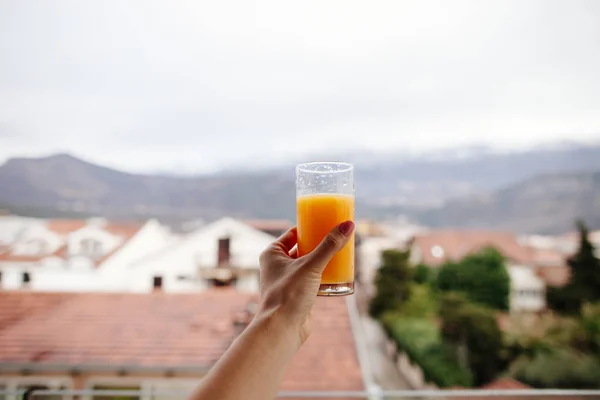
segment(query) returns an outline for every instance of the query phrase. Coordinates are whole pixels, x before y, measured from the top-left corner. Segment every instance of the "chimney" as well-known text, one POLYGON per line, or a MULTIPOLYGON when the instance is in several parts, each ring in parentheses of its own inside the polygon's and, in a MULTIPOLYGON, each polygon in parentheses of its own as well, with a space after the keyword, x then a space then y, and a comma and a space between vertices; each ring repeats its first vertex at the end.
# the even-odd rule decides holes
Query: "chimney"
POLYGON ((230 237, 225 237, 227 238, 222 238, 218 240, 218 267, 229 267, 231 253, 230 252, 230 241, 231 243, 230 237))

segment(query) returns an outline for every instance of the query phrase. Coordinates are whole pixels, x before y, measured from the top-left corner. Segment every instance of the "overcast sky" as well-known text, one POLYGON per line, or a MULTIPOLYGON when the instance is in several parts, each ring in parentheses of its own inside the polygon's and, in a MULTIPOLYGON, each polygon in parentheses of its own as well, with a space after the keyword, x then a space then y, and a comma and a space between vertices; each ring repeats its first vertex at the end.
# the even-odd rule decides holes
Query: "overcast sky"
POLYGON ((600 1, 421 1, 275 1, 271 2, 187 1, 36 1, 4 0, 0 2, 0 162, 10 157, 65 152, 132 171, 204 171, 246 162, 278 160, 314 152, 361 149, 425 151, 472 144, 488 144, 503 148, 530 146, 549 140, 600 140, 600 1))

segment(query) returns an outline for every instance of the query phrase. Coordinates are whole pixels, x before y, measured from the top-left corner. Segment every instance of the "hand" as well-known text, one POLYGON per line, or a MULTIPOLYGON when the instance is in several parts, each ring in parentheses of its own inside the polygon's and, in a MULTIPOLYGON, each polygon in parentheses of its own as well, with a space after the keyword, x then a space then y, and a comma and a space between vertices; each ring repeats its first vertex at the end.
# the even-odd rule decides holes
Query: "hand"
POLYGON ((333 228, 315 249, 310 253, 301 257, 297 257, 297 232, 296 227, 290 229, 263 251, 260 257, 260 288, 262 300, 259 316, 271 316, 282 319, 284 324, 297 331, 300 346, 309 337, 311 329, 311 311, 316 299, 323 271, 332 257, 348 243, 354 230, 354 223, 349 220, 333 228))

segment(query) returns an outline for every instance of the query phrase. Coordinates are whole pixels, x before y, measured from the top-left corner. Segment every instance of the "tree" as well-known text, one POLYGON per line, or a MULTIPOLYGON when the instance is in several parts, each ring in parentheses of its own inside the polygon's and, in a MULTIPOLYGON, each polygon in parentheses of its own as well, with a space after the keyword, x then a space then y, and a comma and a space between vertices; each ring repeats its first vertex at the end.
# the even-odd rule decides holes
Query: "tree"
POLYGON ((456 356, 463 367, 468 367, 473 375, 475 385, 480 386, 494 379, 506 366, 502 356, 503 348, 503 338, 496 319, 494 310, 478 304, 470 302, 463 294, 450 292, 443 295, 440 306, 441 330, 443 340, 455 348, 456 356))
POLYGON ((600 302, 596 303, 587 303, 582 306, 582 309, 580 321, 581 326, 585 339, 585 350, 600 356, 600 302))
POLYGON ((449 291, 462 292, 472 301, 500 310, 507 310, 509 306, 510 278, 506 269, 503 256, 496 250, 492 248, 486 248, 475 254, 468 255, 458 262, 447 262, 441 268, 437 277, 437 287, 442 291, 449 291))
POLYGON ((434 292, 433 294, 430 285, 411 283, 409 286, 409 298, 403 302, 400 309, 401 316, 411 317, 424 318, 434 317, 437 316, 438 306, 434 292))
POLYGON ((386 250, 382 252, 382 264, 379 269, 375 281, 377 293, 370 303, 370 314, 375 317, 380 317, 385 311, 398 311, 401 307, 403 302, 407 300, 410 294, 410 283, 412 271, 409 262, 409 253, 395 250, 386 250))
POLYGON ((571 257, 567 260, 571 274, 571 280, 567 285, 561 288, 550 288, 547 293, 547 299, 551 308, 557 311, 567 314, 580 314, 583 302, 595 302, 600 301, 600 261, 595 255, 595 250, 593 245, 589 239, 589 233, 587 228, 583 222, 578 222, 578 227, 580 238, 580 243, 578 251, 571 257))
POLYGON ((418 284, 432 284, 435 279, 435 271, 430 267, 424 264, 418 264, 414 269, 413 280, 418 284))

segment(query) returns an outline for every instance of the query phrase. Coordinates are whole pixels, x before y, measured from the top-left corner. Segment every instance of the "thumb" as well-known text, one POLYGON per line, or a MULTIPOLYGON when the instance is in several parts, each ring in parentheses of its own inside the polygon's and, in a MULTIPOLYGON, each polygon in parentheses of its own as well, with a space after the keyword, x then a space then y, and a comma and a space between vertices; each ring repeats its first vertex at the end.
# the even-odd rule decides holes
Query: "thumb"
POLYGON ((327 264, 335 254, 345 246, 349 241, 354 230, 355 224, 351 221, 345 221, 332 229, 312 252, 307 255, 310 264, 321 271, 324 270, 327 264))

